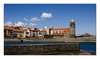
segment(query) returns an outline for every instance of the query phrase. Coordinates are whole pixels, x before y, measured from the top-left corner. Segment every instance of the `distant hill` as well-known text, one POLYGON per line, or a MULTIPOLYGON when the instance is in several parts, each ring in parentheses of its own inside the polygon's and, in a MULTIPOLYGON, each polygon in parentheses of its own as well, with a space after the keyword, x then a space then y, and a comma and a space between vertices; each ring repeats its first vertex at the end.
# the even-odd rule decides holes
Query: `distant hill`
POLYGON ((78 36, 76 37, 93 37, 93 35, 88 34, 90 33, 86 33, 78 36))

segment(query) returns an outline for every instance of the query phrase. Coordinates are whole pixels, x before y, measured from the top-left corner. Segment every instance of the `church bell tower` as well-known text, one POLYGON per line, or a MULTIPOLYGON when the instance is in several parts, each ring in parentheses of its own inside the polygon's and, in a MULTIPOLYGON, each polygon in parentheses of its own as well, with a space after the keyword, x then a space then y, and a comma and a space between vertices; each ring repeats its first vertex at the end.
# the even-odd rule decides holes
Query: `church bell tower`
POLYGON ((72 19, 70 23, 70 38, 75 38, 75 21, 72 19))

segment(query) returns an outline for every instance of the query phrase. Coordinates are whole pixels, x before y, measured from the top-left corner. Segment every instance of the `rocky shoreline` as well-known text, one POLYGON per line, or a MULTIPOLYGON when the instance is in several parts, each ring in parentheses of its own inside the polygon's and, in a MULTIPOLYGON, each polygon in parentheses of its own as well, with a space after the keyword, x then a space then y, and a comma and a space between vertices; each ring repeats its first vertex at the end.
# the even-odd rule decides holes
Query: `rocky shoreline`
POLYGON ((79 53, 79 55, 93 55, 91 53, 87 52, 83 52, 79 53))

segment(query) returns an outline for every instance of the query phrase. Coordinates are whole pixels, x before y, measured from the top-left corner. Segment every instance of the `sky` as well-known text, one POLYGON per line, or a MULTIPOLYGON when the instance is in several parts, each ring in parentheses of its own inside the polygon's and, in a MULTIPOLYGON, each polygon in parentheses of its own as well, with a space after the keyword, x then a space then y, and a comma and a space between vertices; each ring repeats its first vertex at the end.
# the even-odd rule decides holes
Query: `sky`
POLYGON ((41 29, 43 29, 46 25, 47 27, 62 28, 70 28, 70 22, 73 18, 74 20, 76 25, 74 26, 76 26, 75 31, 76 29, 76 35, 80 35, 86 33, 86 32, 93 35, 96 35, 96 4, 4 4, 4 25, 15 26, 20 26, 31 27, 35 27, 41 29))

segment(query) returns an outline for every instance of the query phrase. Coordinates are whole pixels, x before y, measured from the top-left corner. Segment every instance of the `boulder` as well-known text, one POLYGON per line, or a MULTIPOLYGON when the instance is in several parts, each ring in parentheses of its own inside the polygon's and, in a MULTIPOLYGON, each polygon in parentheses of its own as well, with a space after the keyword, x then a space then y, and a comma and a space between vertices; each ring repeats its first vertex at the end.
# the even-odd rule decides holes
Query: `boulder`
POLYGON ((91 55, 91 53, 87 52, 83 52, 78 55, 91 55))

